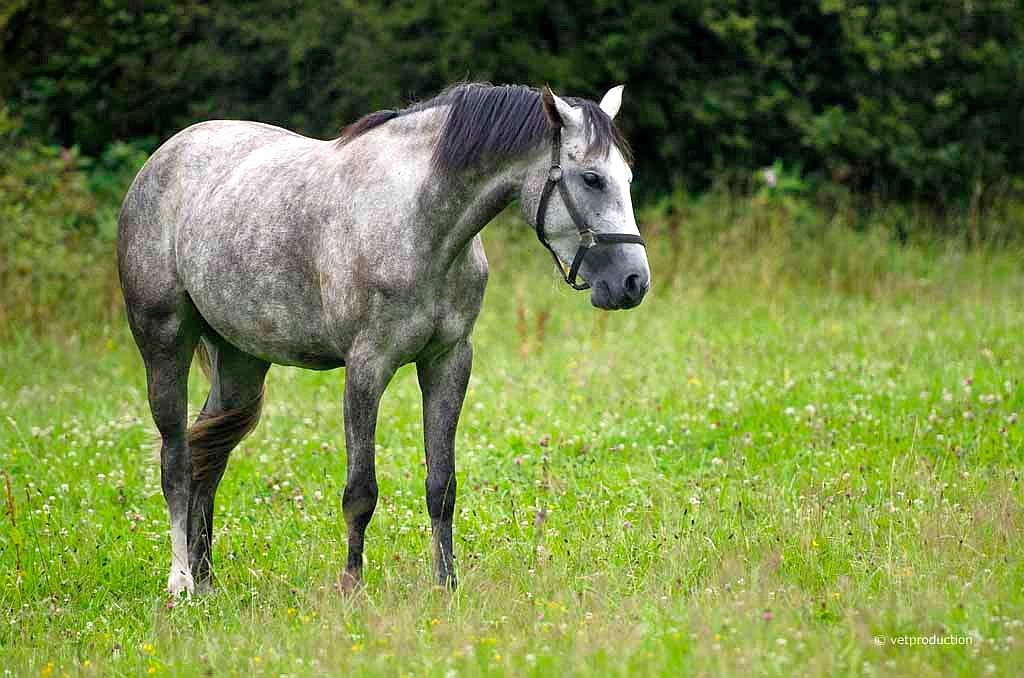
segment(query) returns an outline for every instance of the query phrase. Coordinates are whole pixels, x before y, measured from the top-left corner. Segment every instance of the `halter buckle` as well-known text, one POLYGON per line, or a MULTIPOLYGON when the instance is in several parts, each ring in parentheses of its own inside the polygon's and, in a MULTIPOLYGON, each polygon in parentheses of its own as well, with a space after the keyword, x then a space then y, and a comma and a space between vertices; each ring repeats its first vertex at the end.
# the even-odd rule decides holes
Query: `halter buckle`
POLYGON ((553 183, 557 183, 561 180, 563 176, 563 172, 561 166, 556 164, 551 166, 549 170, 548 180, 553 183))
POLYGON ((579 231, 580 247, 584 249, 588 249, 592 247, 596 244, 596 240, 594 232, 590 228, 586 228, 579 231))

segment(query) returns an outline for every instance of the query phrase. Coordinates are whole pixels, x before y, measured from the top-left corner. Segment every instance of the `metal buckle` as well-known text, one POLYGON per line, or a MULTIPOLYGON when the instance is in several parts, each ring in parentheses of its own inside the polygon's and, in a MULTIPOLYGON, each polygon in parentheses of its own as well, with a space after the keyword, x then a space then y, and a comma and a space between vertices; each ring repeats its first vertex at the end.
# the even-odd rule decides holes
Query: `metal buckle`
POLYGON ((549 171, 548 180, 554 183, 559 182, 562 178, 563 174, 562 169, 559 165, 552 165, 549 171))
POLYGON ((596 244, 596 239, 594 233, 590 228, 579 231, 580 243, 580 247, 583 248, 588 249, 592 247, 596 244))

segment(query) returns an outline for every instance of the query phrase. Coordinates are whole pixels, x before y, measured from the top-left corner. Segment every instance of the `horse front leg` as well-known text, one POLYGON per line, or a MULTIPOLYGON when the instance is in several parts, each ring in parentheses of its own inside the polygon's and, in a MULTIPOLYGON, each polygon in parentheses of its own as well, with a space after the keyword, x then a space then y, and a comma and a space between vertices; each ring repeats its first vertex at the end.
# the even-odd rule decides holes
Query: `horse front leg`
POLYGON ((418 376, 423 398, 424 433, 427 465, 426 502, 432 525, 434 553, 434 571, 436 583, 444 587, 455 588, 457 584, 453 561, 453 543, 452 526, 457 486, 455 472, 455 434, 469 379, 472 362, 472 346, 467 338, 443 354, 428 361, 417 363, 418 376))
POLYGON ((380 399, 394 371, 376 361, 347 363, 344 396, 344 421, 346 438, 347 476, 342 505, 348 532, 348 551, 346 568, 341 581, 341 588, 346 591, 356 588, 362 580, 363 553, 365 532, 374 512, 378 497, 378 488, 375 473, 375 431, 380 399))

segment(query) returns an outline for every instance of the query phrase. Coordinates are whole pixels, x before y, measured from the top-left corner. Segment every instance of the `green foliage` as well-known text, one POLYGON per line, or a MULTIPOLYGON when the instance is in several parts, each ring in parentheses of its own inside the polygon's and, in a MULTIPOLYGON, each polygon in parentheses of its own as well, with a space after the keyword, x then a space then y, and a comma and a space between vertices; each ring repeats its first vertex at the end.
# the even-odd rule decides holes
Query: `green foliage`
POLYGON ((480 0, 448 3, 437 0, 353 0, 166 2, 20 0, 0 15, 5 69, 0 75, 0 92, 36 133, 96 156, 114 139, 164 137, 192 121, 213 117, 255 118, 327 137, 361 114, 432 94, 462 78, 552 85, 564 92, 598 98, 614 82, 628 83, 621 123, 637 148, 637 187, 648 199, 679 184, 700 191, 723 177, 743 178, 780 158, 810 175, 888 198, 912 195, 949 204, 968 203, 976 193, 989 202, 1024 183, 1024 135, 1018 134, 1024 87, 1024 5, 1003 0, 877 3, 866 0, 802 0, 798 2, 727 0, 574 3, 561 1, 496 3, 480 0))
POLYGON ((193 26, 206 10, 199 0, 134 2, 126 0, 19 0, 7 16, 0 15, 0 29, 4 69, 0 69, 0 97, 7 98, 16 113, 25 120, 31 133, 66 147, 79 146, 89 155, 95 155, 114 140, 164 135, 178 124, 183 102, 178 49, 194 40, 193 26))
MULTIPOLYGON (((801 173, 798 166, 777 161, 740 181, 740 189, 726 181, 695 197, 678 188, 639 213, 658 275, 713 287, 738 276, 756 278, 767 292, 779 286, 815 281, 849 293, 873 297, 920 290, 939 264, 935 252, 955 253, 1002 248, 1017 253, 1024 244, 1024 202, 1014 198, 985 205, 976 196, 965 209, 938 211, 924 203, 867 205, 842 186, 801 173)), ((117 318, 122 307, 115 270, 116 221, 120 203, 133 177, 146 160, 148 143, 113 143, 96 158, 36 141, 4 107, 0 110, 0 216, 0 287, 0 339, 9 338, 19 328, 74 327, 90 320, 117 318)), ((507 230, 532 243, 516 218, 502 220, 488 230, 507 230)))
POLYGON ((76 148, 68 149, 45 145, 24 135, 21 124, 4 108, 0 108, 0 203, 0 287, 0 337, 25 324, 36 328, 62 320, 68 326, 85 318, 93 319, 110 313, 121 305, 113 286, 117 209, 130 181, 145 160, 145 152, 126 144, 113 144, 98 161, 82 157, 76 148))

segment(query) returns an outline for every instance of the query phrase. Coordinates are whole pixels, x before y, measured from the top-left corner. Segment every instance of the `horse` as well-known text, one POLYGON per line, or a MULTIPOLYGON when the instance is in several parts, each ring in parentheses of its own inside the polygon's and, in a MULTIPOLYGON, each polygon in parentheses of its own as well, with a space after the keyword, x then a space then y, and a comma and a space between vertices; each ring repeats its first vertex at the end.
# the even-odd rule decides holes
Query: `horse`
POLYGON ((590 289, 591 304, 602 309, 628 309, 640 303, 650 285, 650 270, 631 204, 630 148, 613 121, 622 101, 623 86, 611 88, 599 103, 526 86, 464 83, 404 109, 376 111, 350 124, 337 139, 321 140, 258 122, 218 120, 195 124, 170 137, 146 162, 127 191, 118 219, 118 269, 130 327, 145 366, 149 407, 160 436, 161 486, 170 517, 171 565, 166 588, 172 596, 211 592, 214 497, 232 450, 258 423, 264 396, 264 380, 272 363, 321 370, 345 367, 343 402, 347 472, 342 504, 347 530, 347 563, 338 580, 345 591, 362 585, 364 536, 379 497, 375 473, 375 431, 380 397, 399 366, 415 362, 422 397, 426 466, 426 503, 432 527, 434 580, 441 587, 456 587, 452 527, 456 496, 455 437, 472 363, 471 335, 489 273, 479 231, 518 196, 525 218, 557 264, 561 277, 575 289, 590 289), (194 424, 187 426, 187 379, 196 356, 209 377, 210 391, 194 424))

